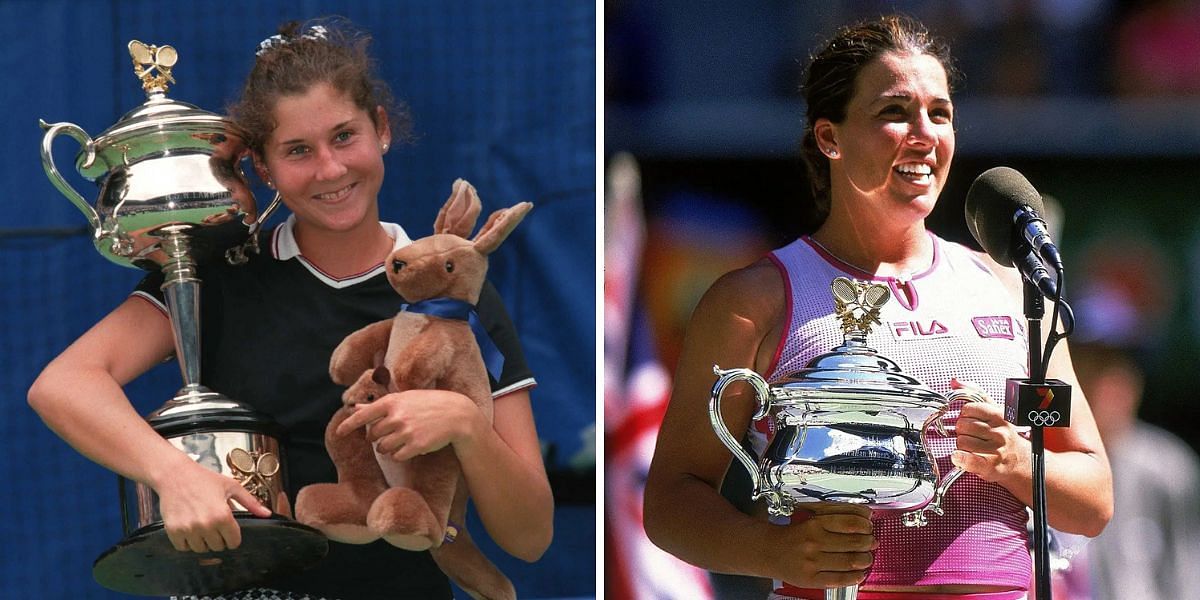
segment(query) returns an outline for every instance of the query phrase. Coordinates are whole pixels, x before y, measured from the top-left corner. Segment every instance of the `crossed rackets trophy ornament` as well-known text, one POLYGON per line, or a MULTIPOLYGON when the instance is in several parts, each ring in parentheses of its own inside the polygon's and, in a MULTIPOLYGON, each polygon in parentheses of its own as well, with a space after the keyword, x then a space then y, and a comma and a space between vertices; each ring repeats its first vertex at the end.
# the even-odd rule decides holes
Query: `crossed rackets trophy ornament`
POLYGON ((173 398, 147 416, 148 423, 169 442, 206 467, 236 479, 274 514, 268 518, 255 517, 235 502, 234 513, 243 537, 238 549, 201 553, 175 550, 164 531, 157 493, 145 484, 118 478, 125 538, 96 558, 92 574, 101 585, 121 592, 145 595, 212 594, 243 588, 273 576, 310 566, 324 556, 329 545, 322 533, 292 520, 286 492, 281 429, 269 416, 200 384, 200 285, 195 266, 210 261, 244 262, 247 251, 256 251, 257 230, 279 200, 260 213, 239 164, 249 155, 242 135, 229 119, 165 97, 178 56, 173 46, 153 46, 134 40, 127 45, 148 100, 94 139, 73 123, 40 124, 45 131, 41 147, 42 164, 52 184, 87 217, 93 241, 102 256, 123 266, 164 272, 164 293, 184 385, 173 398), (53 140, 64 134, 81 144, 74 163, 79 174, 101 187, 93 208, 60 174, 51 155, 53 140))

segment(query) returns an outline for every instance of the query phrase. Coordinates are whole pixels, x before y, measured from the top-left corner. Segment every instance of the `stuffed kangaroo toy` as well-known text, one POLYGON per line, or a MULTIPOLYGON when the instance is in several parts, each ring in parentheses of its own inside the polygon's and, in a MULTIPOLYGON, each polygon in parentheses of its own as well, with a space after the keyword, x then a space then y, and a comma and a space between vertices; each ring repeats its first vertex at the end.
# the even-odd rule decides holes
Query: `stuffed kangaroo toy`
POLYGON ((435 221, 434 234, 390 253, 385 262, 389 281, 408 304, 393 318, 370 325, 347 336, 331 355, 330 372, 333 382, 350 387, 342 398, 347 405, 336 413, 326 431, 326 445, 338 471, 338 484, 314 484, 299 491, 296 509, 297 520, 318 528, 335 541, 366 543, 381 538, 396 546, 412 550, 434 549, 434 558, 444 571, 475 598, 514 598, 511 583, 476 549, 461 526, 466 504, 466 490, 453 448, 447 447, 401 461, 373 452, 364 428, 340 433, 338 426, 353 414, 352 404, 368 402, 386 394, 414 390, 450 390, 469 397, 491 422, 492 400, 486 363, 469 319, 485 281, 488 254, 495 250, 533 207, 527 202, 494 212, 472 240, 467 239, 482 209, 474 188, 461 179, 435 221), (451 516, 458 525, 456 541, 448 544, 448 522, 451 516))
MULTIPOLYGON (((387 394, 391 388, 391 379, 386 367, 380 366, 365 372, 343 395, 344 406, 332 418, 326 432, 327 448, 337 467, 340 488, 327 489, 332 501, 340 500, 355 509, 356 524, 325 524, 325 531, 331 538, 350 543, 365 543, 380 538, 365 526, 366 515, 373 501, 388 490, 388 482, 376 459, 376 455, 362 428, 345 435, 336 435, 337 428, 352 412, 351 406, 371 402, 387 394)), ((476 600, 515 600, 517 594, 511 582, 476 546, 465 526, 467 495, 465 486, 458 484, 450 510, 450 524, 442 544, 430 548, 431 555, 438 567, 456 584, 476 600)), ((305 496, 307 503, 320 496, 305 496)), ((314 486, 304 488, 302 494, 314 486)))

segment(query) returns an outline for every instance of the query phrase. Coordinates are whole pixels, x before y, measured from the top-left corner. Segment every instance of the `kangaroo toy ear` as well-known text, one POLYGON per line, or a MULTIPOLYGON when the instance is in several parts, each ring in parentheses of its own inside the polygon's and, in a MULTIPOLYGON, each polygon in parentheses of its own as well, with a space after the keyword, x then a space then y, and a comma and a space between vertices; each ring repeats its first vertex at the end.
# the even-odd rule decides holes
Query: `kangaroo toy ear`
POLYGON ((453 234, 465 239, 469 236, 482 210, 482 205, 474 187, 467 181, 461 178, 456 180, 452 186, 452 193, 435 218, 434 234, 453 234))
POLYGON ((388 387, 391 382, 390 372, 386 366, 377 366, 372 373, 372 381, 384 387, 388 387))
POLYGON ((533 208, 533 204, 529 202, 522 202, 506 209, 501 209, 491 214, 488 220, 476 235, 473 241, 476 250, 485 255, 494 251, 508 236, 529 212, 533 208))

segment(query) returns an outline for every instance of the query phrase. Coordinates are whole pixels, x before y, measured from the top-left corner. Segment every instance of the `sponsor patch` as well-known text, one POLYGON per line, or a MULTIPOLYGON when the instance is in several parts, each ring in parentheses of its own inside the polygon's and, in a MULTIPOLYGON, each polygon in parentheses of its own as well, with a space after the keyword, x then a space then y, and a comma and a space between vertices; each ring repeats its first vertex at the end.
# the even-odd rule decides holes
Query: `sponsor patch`
POLYGON ((984 316, 982 317, 973 317, 972 322, 979 336, 983 338, 998 338, 1011 340, 1015 338, 1012 318, 1008 316, 984 316))

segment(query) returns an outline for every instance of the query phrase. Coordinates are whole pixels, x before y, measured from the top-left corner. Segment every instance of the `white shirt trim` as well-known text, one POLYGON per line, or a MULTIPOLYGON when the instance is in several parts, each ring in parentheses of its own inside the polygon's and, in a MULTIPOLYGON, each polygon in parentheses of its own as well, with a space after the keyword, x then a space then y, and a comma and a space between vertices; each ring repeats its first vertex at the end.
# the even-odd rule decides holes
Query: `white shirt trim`
POLYGON ((131 296, 136 296, 145 300, 160 310, 164 315, 169 317, 168 310, 164 303, 150 293, 140 290, 136 290, 130 293, 131 296))
POLYGON ((528 378, 520 380, 503 388, 493 391, 492 394, 493 399, 496 399, 508 394, 518 391, 522 389, 531 388, 537 385, 536 380, 532 377, 528 377, 528 378))
MULTIPOLYGON (((383 261, 367 271, 344 278, 338 278, 324 272, 314 264, 304 258, 296 241, 294 232, 295 215, 291 214, 274 232, 271 242, 271 250, 274 258, 283 261, 295 258, 318 279, 330 287, 338 289, 349 287, 366 280, 380 273, 384 268, 383 261)), ((379 223, 394 241, 393 250, 412 244, 411 239, 400 225, 386 222, 379 223)))

